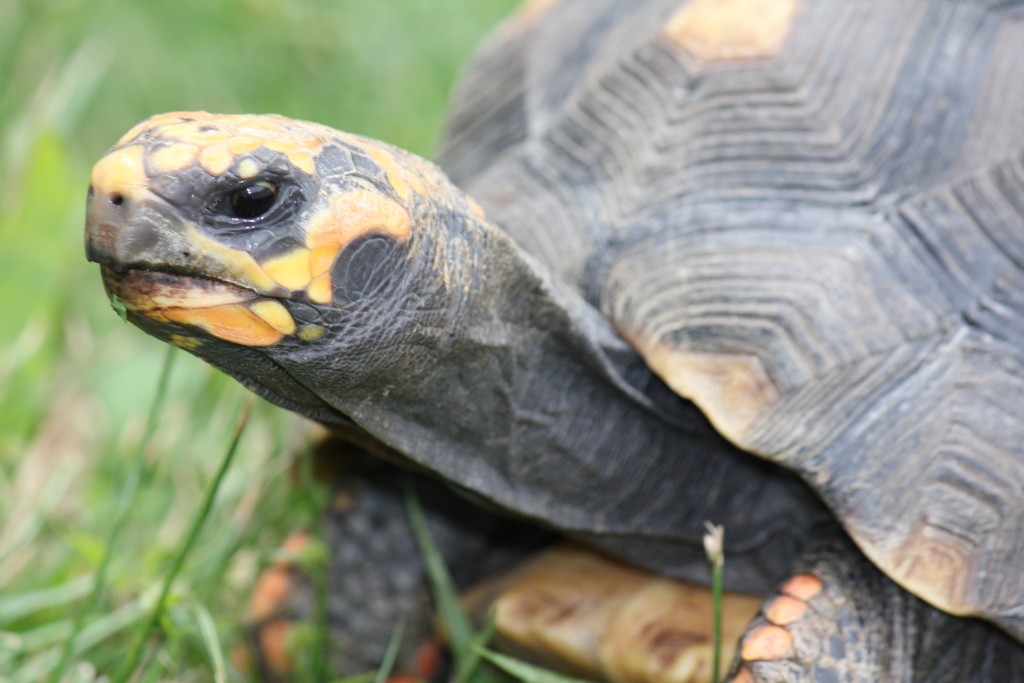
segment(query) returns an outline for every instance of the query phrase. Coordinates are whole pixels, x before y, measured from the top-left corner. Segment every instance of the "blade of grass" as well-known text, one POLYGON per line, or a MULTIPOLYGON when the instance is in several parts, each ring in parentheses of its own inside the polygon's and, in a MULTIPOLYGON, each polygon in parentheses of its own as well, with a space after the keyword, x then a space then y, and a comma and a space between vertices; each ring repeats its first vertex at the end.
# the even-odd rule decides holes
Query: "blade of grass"
POLYGON ((440 554, 431 536, 421 504, 412 484, 406 483, 406 505, 411 527, 432 586, 440 617, 446 629, 450 644, 457 661, 467 656, 467 651, 472 635, 471 625, 460 605, 456 588, 440 554))
MULTIPOLYGON (((473 651, 474 643, 479 636, 474 636, 472 627, 462 608, 456 588, 430 533, 420 501, 411 482, 406 482, 406 504, 411 526, 431 585, 439 616, 447 633, 450 647, 455 662, 456 678, 461 683, 495 683, 499 680, 491 669, 479 668, 479 655, 473 651)), ((485 630, 486 640, 491 637, 485 630)))
MULTIPOLYGON (((29 652, 63 640, 65 644, 70 635, 75 635, 75 647, 70 656, 77 656, 136 622, 143 615, 144 610, 139 601, 133 601, 108 614, 103 615, 87 625, 75 624, 70 619, 51 623, 24 634, 21 639, 24 651, 29 652)), ((62 656, 62 647, 55 645, 52 649, 33 659, 27 664, 19 669, 17 676, 12 679, 12 683, 28 683, 39 680, 58 665, 62 656)), ((53 674, 49 679, 58 682, 63 680, 63 674, 60 678, 53 674)))
POLYGON ((703 538, 703 542, 708 559, 712 566, 713 620, 713 645, 712 682, 717 683, 720 679, 722 636, 722 603, 724 556, 724 527, 705 521, 706 532, 703 538))
POLYGON ((712 581, 714 613, 713 626, 714 631, 713 644, 713 663, 712 682, 717 683, 720 679, 722 640, 722 616, 723 582, 723 565, 718 563, 713 566, 713 577, 712 581))
POLYGON ((456 672, 455 680, 459 683, 468 683, 477 671, 481 660, 481 653, 491 641, 497 629, 496 614, 492 611, 485 627, 475 634, 469 644, 467 657, 460 662, 460 667, 456 672))
POLYGON ((122 490, 111 529, 92 589, 86 603, 75 617, 71 633, 65 642, 53 678, 57 682, 62 680, 75 648, 75 642, 85 617, 94 611, 105 586, 107 573, 121 532, 132 508, 146 467, 145 452, 157 424, 157 417, 162 411, 175 354, 175 347, 168 347, 165 356, 154 397, 146 420, 144 432, 136 450, 134 464, 122 490))
POLYGON ((176 555, 174 563, 164 580, 161 592, 144 625, 138 630, 136 639, 127 657, 113 679, 114 683, 124 683, 136 668, 142 655, 146 641, 150 633, 162 616, 173 584, 209 515, 218 490, 232 462, 251 412, 251 398, 247 396, 243 411, 232 440, 222 461, 207 491, 199 511, 182 546, 176 555))
POLYGON ((330 681, 330 683, 372 683, 376 679, 377 673, 372 671, 330 681))
MULTIPOLYGON (((310 666, 310 681, 322 681, 325 677, 325 661, 328 613, 327 601, 326 568, 322 562, 314 566, 309 566, 305 568, 313 583, 315 596, 314 613, 314 641, 312 645, 312 660, 310 666)), ((308 512, 314 542, 323 543, 324 536, 322 518, 322 500, 313 475, 314 463, 314 449, 309 445, 305 450, 301 459, 300 473, 302 488, 305 493, 304 500, 308 502, 308 512)))
POLYGON ((0 625, 5 625, 30 614, 46 609, 54 608, 79 599, 89 593, 95 578, 89 575, 84 575, 73 580, 44 589, 0 599, 0 625))
POLYGON ((198 603, 191 606, 202 637, 203 642, 209 654, 213 668, 215 683, 227 683, 227 674, 220 641, 212 617, 207 609, 198 603))
POLYGON ((398 653, 401 642, 404 632, 404 624, 400 622, 395 626, 383 659, 379 668, 374 677, 374 683, 385 683, 392 672, 398 653))
POLYGON ((480 649, 479 655, 499 668, 524 683, 590 683, 586 680, 563 675, 490 650, 480 649))
POLYGON ((71 468, 65 468, 55 472, 46 484, 36 510, 31 515, 17 523, 17 528, 12 531, 0 557, 0 585, 4 585, 25 568, 18 556, 33 544, 46 524, 49 513, 62 500, 68 495, 68 491, 77 481, 78 470, 71 468))

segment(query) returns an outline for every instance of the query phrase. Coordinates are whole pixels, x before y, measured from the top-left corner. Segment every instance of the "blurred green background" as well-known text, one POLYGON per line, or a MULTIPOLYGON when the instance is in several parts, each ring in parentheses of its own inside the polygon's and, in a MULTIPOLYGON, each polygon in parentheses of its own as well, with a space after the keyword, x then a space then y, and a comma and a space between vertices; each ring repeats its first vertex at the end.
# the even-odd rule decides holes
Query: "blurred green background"
MULTIPOLYGON (((117 320, 103 296, 96 266, 85 263, 82 246, 83 208, 90 166, 135 122, 162 111, 274 112, 380 138, 428 156, 440 133, 447 96, 459 68, 484 33, 510 11, 516 0, 240 0, 230 1, 0 0, 0 373, 0 680, 47 680, 87 594, 115 517, 118 494, 125 486, 164 355, 163 346, 117 320)), ((298 448, 306 429, 298 421, 259 403, 254 422, 243 440, 241 453, 217 499, 211 519, 174 590, 173 605, 147 655, 147 671, 139 680, 214 680, 215 660, 238 643, 237 626, 252 579, 288 530, 307 522, 307 508, 289 482, 287 453, 298 448), (210 619, 217 627, 213 637, 201 627, 210 619)), ((152 598, 228 442, 244 392, 194 359, 179 352, 135 507, 116 546, 107 589, 79 632, 69 680, 90 680, 107 672, 126 647, 126 631, 152 598)), ((227 664, 221 670, 232 680, 245 680, 227 664)))

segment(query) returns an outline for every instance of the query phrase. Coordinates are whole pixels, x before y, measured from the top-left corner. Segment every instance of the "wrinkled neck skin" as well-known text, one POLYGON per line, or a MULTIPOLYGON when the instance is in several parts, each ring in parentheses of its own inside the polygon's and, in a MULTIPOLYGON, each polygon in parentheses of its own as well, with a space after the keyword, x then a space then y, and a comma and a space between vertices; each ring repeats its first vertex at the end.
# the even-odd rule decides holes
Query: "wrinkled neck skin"
POLYGON ((766 588, 783 574, 813 522, 823 516, 815 499, 795 479, 739 451, 718 436, 696 409, 666 389, 600 313, 569 287, 554 280, 502 232, 471 211, 460 211, 466 202, 436 199, 420 207, 415 238, 401 251, 402 267, 387 263, 371 269, 382 281, 360 287, 381 296, 347 304, 348 311, 330 325, 334 335, 326 353, 311 359, 308 351, 277 355, 275 362, 332 408, 414 462, 489 503, 587 540, 635 562, 700 581, 708 574, 701 544, 704 520, 726 524, 731 577, 736 584, 766 588))

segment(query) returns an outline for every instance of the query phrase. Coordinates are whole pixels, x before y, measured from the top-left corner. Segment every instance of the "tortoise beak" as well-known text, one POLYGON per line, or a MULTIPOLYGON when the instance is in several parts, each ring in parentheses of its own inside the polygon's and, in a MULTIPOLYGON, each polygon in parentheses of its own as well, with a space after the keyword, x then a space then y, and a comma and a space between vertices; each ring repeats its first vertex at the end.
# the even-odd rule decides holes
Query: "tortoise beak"
POLYGON ((85 235, 85 250, 88 259, 120 272, 133 267, 164 269, 168 267, 188 267, 192 250, 188 243, 186 223, 169 204, 150 190, 144 164, 144 151, 139 145, 113 151, 97 163, 91 174, 85 235))
POLYGON ((85 231, 85 251, 88 259, 115 273, 124 273, 130 270, 147 270, 187 275, 222 281, 272 296, 284 296, 289 292, 269 277, 250 254, 229 247, 206 235, 165 195, 150 189, 144 166, 144 149, 136 145, 113 151, 97 163, 91 175, 85 231))
POLYGON ((186 267, 185 258, 189 253, 184 223, 164 201, 148 192, 135 194, 130 197, 124 194, 102 191, 92 188, 88 202, 85 232, 85 248, 87 259, 121 273, 131 267, 145 267, 165 269, 169 266, 186 267))

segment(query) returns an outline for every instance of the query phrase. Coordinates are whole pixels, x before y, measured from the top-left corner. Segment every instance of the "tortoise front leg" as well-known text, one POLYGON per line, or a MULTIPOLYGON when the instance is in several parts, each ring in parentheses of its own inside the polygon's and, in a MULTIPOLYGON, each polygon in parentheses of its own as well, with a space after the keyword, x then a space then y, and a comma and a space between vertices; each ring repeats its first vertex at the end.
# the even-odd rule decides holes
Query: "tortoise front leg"
POLYGON ((804 682, 827 683, 879 681, 934 683, 956 683, 1024 680, 1024 648, 988 622, 949 615, 918 599, 885 576, 844 536, 812 543, 792 577, 767 601, 742 638, 730 680, 734 683, 804 682))
MULTIPOLYGON (((328 633, 324 655, 330 677, 341 677, 378 669, 396 626, 404 630, 393 674, 418 680, 436 680, 444 675, 443 665, 439 665, 440 645, 434 629, 434 608, 421 554, 411 530, 405 499, 407 485, 411 482, 421 502, 434 541, 458 587, 463 587, 490 573, 506 568, 546 539, 547 534, 480 509, 439 481, 401 469, 340 440, 330 439, 316 447, 317 476, 331 485, 330 501, 322 516, 328 565, 326 595, 328 633)), ((276 683, 298 679, 297 656, 309 656, 310 639, 303 639, 304 652, 295 652, 295 626, 315 624, 317 593, 309 576, 293 563, 279 562, 260 575, 251 603, 248 630, 261 680, 276 683)), ((299 532, 286 541, 285 549, 297 549, 309 535, 299 532)))

